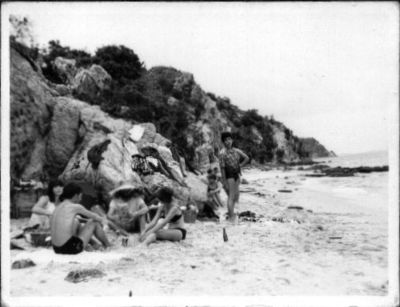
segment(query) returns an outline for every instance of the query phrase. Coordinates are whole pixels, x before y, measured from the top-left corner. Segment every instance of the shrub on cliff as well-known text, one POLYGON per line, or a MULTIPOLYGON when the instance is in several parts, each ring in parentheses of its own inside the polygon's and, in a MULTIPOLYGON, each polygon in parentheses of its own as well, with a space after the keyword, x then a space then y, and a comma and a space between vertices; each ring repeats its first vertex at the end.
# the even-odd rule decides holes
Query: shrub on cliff
POLYGON ((111 76, 114 80, 123 85, 129 83, 129 81, 134 80, 139 78, 145 70, 144 64, 140 60, 133 50, 121 45, 120 46, 110 45, 97 49, 94 57, 93 62, 103 67, 111 76))
POLYGON ((240 123, 240 127, 237 128, 242 132, 238 134, 237 145, 245 150, 249 154, 250 158, 262 163, 273 160, 274 154, 274 150, 276 146, 273 135, 273 131, 269 122, 268 117, 263 117, 258 114, 257 110, 252 109, 245 112, 241 118, 240 123), (253 142, 252 138, 249 138, 249 135, 252 135, 252 131, 251 127, 254 127, 258 130, 262 137, 262 141, 260 145, 253 142))
POLYGON ((62 58, 72 59, 76 60, 76 67, 87 67, 93 63, 93 59, 91 55, 87 52, 83 50, 73 49, 67 46, 62 46, 59 40, 52 40, 48 42, 48 47, 44 50, 44 54, 43 59, 45 64, 42 68, 43 73, 46 78, 54 83, 58 84, 62 84, 66 81, 60 77, 53 65, 54 60, 58 57, 64 57, 62 58))
POLYGON ((144 65, 134 51, 122 45, 117 46, 113 45, 105 46, 97 49, 94 56, 83 50, 69 48, 71 47, 61 45, 60 41, 56 40, 52 40, 48 43, 48 47, 44 51, 44 61, 46 65, 43 70, 44 75, 51 81, 55 83, 64 83, 65 81, 60 78, 56 72, 52 64, 57 57, 61 57, 69 59, 76 59, 76 67, 87 67, 93 64, 98 64, 104 68, 111 76, 115 82, 122 86, 126 85, 131 81, 139 78, 145 70, 144 65))

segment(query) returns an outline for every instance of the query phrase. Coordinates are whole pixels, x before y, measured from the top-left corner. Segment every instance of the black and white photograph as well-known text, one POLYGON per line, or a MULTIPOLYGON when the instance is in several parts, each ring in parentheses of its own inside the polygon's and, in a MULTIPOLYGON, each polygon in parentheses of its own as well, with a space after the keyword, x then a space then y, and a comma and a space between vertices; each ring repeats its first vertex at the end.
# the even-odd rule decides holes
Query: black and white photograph
POLYGON ((399 4, 395 2, 12 2, 1 3, 1 298, 5 306, 399 306, 399 4))

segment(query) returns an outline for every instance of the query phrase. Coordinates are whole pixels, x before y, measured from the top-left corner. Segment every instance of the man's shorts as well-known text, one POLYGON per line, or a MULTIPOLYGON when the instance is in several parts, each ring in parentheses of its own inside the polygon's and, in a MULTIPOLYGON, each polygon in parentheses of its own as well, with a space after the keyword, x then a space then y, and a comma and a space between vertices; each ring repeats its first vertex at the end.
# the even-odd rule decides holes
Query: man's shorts
POLYGON ((78 237, 72 236, 65 244, 60 247, 58 247, 53 245, 53 250, 54 248, 55 253, 62 254, 77 254, 83 251, 83 241, 78 237))

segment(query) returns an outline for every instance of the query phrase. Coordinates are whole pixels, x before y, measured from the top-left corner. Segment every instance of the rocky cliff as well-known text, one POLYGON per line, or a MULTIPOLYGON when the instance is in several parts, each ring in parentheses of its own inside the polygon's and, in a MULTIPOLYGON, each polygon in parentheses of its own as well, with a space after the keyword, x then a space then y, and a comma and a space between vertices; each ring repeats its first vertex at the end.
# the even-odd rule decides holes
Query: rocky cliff
POLYGON ((315 139, 313 138, 302 138, 301 141, 303 145, 304 150, 309 153, 310 153, 310 158, 331 157, 335 157, 336 155, 333 151, 329 151, 321 144, 315 139))
POLYGON ((190 166, 204 173, 216 161, 216 156, 222 145, 220 138, 221 132, 230 131, 235 134, 236 145, 244 149, 253 159, 261 162, 274 161, 295 161, 308 156, 320 156, 326 154, 326 150, 317 142, 304 141, 296 137, 287 127, 271 118, 259 115, 255 110, 243 111, 232 104, 229 99, 205 92, 195 81, 193 75, 168 67, 155 67, 142 73, 133 82, 116 85, 109 73, 101 66, 94 64, 77 68, 73 59, 55 58, 54 71, 62 82, 55 84, 45 78, 38 64, 19 48, 12 46, 10 66, 11 80, 11 178, 38 179, 44 175, 48 177, 59 177, 65 180, 81 180, 89 182, 105 193, 125 181, 152 188, 161 183, 172 186, 183 199, 188 199, 190 194, 194 200, 205 200, 205 185, 191 172, 184 180, 189 187, 184 187, 160 174, 152 177, 141 178, 131 167, 131 155, 141 150, 144 144, 150 144, 157 149, 177 177, 183 177, 178 165, 172 158, 172 152, 165 146, 173 142, 190 166), (99 166, 94 168, 88 159, 88 153, 93 147, 106 143, 100 155, 99 166), (133 141, 129 138, 129 131, 139 124, 145 131, 139 140, 133 141))

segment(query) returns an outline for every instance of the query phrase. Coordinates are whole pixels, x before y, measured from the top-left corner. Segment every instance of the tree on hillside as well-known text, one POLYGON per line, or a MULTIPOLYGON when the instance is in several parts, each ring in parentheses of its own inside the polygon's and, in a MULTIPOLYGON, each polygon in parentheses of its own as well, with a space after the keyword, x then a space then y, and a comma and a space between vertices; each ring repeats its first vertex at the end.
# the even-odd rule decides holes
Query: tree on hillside
POLYGON ((54 83, 61 84, 67 81, 60 77, 53 65, 54 60, 59 57, 70 59, 74 59, 76 62, 76 67, 87 67, 93 63, 93 57, 87 52, 83 50, 75 49, 71 49, 70 47, 61 45, 60 40, 52 40, 48 42, 48 47, 43 50, 44 55, 43 58, 45 64, 42 69, 43 73, 46 78, 54 83))
POLYGON ((254 126, 260 129, 263 124, 263 120, 262 116, 259 115, 257 110, 256 109, 252 109, 245 112, 241 120, 242 121, 242 125, 247 126, 254 126))
POLYGON ((72 49, 69 47, 61 45, 59 40, 52 40, 48 42, 48 47, 46 51, 46 58, 50 61, 54 61, 57 57, 61 57, 71 59, 76 59, 76 66, 79 67, 83 66, 85 67, 91 64, 93 61, 91 54, 83 50, 76 49, 72 49))
POLYGON ((10 26, 10 46, 12 46, 31 64, 32 68, 37 72, 38 68, 35 62, 39 55, 39 49, 35 41, 33 33, 33 26, 31 22, 27 17, 23 17, 12 15, 11 14, 9 18, 10 26))
POLYGON ((13 40, 30 48, 35 47, 37 47, 35 43, 35 41, 33 33, 33 27, 32 23, 27 17, 23 17, 14 15, 10 15, 9 20, 11 26, 10 30, 10 34, 11 40, 13 40))
POLYGON ((119 46, 111 45, 97 49, 95 55, 94 62, 98 64, 104 68, 111 76, 115 81, 121 84, 127 84, 128 82, 139 78, 145 70, 144 63, 140 61, 139 57, 134 53, 134 51, 122 45, 119 46))
POLYGON ((283 149, 282 148, 278 148, 280 149, 277 149, 276 154, 277 160, 280 164, 281 163, 283 162, 283 158, 285 153, 283 149))

